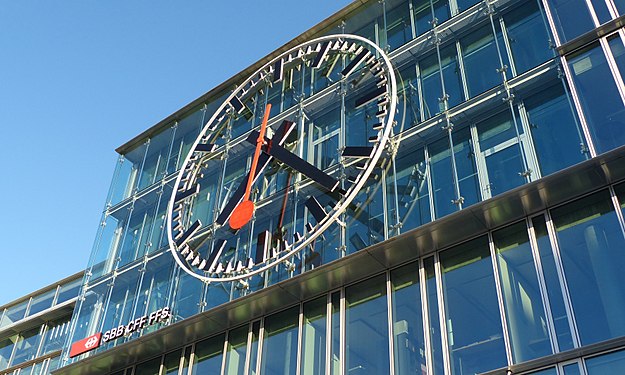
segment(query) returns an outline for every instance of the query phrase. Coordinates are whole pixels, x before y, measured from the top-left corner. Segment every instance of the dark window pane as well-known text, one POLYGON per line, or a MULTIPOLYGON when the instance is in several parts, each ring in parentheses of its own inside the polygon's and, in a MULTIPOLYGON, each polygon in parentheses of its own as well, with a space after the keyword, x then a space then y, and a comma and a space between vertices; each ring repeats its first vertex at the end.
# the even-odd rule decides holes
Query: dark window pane
POLYGON ((469 96, 473 97, 503 82, 502 77, 498 70, 501 66, 492 31, 491 25, 489 24, 473 32, 468 36, 461 40, 463 59, 469 96))
POLYGON ((200 342, 195 345, 193 366, 192 370, 192 374, 220 374, 221 369, 223 349, 225 336, 223 334, 200 342))
POLYGON ((136 366, 134 373, 136 375, 159 375, 160 366, 161 362, 161 356, 152 360, 143 363, 136 366))
POLYGON ((325 374, 326 355, 327 313, 327 297, 325 296, 304 304, 304 320, 302 332, 301 375, 320 375, 325 374))
POLYGON ((261 369, 261 374, 266 375, 279 375, 296 374, 297 349, 298 343, 298 323, 299 307, 295 307, 290 309, 270 316, 265 319, 265 328, 262 352, 261 369))
POLYGON ((586 4, 585 0, 548 0, 548 3, 562 43, 569 41, 582 34, 593 29, 594 25, 589 11, 586 4))
POLYGON ((244 374, 246 356, 248 333, 249 326, 245 325, 245 326, 229 331, 228 336, 228 342, 224 374, 229 375, 244 374))

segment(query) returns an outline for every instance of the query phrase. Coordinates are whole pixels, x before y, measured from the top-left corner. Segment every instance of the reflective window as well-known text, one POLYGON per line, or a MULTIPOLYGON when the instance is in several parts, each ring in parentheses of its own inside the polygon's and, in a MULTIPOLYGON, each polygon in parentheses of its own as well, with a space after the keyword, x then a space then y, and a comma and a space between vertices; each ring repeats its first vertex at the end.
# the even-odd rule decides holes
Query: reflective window
POLYGON ((54 297, 56 293, 56 288, 33 297, 28 312, 28 316, 31 316, 51 307, 53 302, 54 297))
POLYGON ((540 260, 546 286, 553 321, 555 328, 558 344, 560 351, 568 350, 573 348, 573 342, 568 318, 562 292, 562 288, 557 271, 553 253, 544 216, 538 216, 532 219, 532 222, 540 256, 540 260))
POLYGON ((419 267, 417 262, 402 267, 391 272, 391 279, 393 287, 392 301, 393 311, 393 330, 395 371, 400 374, 415 374, 427 372, 421 304, 421 296, 419 278, 419 267))
POLYGON ((42 341, 42 349, 40 354, 44 355, 53 351, 62 349, 70 328, 70 322, 71 316, 67 316, 62 318, 58 319, 47 324, 48 328, 42 341))
POLYGON ((457 5, 459 12, 461 12, 465 10, 478 3, 479 3, 479 0, 456 0, 457 5))
POLYGON ((202 108, 198 108, 179 121, 177 124, 171 149, 167 163, 167 174, 172 173, 180 168, 190 149, 192 144, 195 140, 201 129, 204 122, 205 110, 202 108))
POLYGON ((161 357, 159 357, 148 361, 144 362, 136 366, 134 371, 134 375, 159 375, 160 366, 161 362, 161 357))
POLYGON ((479 29, 473 31, 466 37, 461 40, 463 56, 463 62, 465 70, 469 96, 473 97, 493 87, 502 83, 502 77, 498 70, 501 66, 498 53, 492 32, 491 24, 487 24, 479 29))
POLYGON ((342 363, 340 350, 341 344, 340 338, 341 334, 340 292, 336 292, 331 295, 331 344, 330 350, 332 362, 330 366, 331 372, 332 375, 337 375, 341 374, 341 363, 342 363))
POLYGON ((65 284, 61 285, 56 302, 57 305, 62 303, 70 299, 77 297, 80 291, 82 284, 82 277, 77 279, 69 282, 65 284))
POLYGON ((385 374, 389 372, 388 314, 386 292, 386 284, 384 276, 378 276, 347 288, 345 292, 346 304, 346 321, 345 338, 346 356, 345 365, 346 373, 357 374, 385 374))
POLYGON ((440 63, 436 53, 426 57, 419 62, 421 83, 421 88, 423 100, 422 105, 422 112, 425 120, 439 113, 445 108, 441 100, 443 97, 443 84, 441 80, 441 68, 443 77, 445 89, 445 94, 448 95, 448 107, 450 108, 458 104, 464 100, 464 96, 462 86, 462 80, 458 63, 456 48, 455 43, 440 49, 441 56, 440 63))
POLYGON ((27 308, 30 300, 26 299, 24 301, 11 306, 7 307, 2 318, 2 326, 6 326, 14 323, 24 318, 25 317, 27 308))
MULTIPOLYGON (((109 298, 102 325, 101 330, 104 331, 118 326, 124 324, 132 319, 133 309, 138 286, 140 282, 141 272, 136 267, 116 276, 113 280, 113 289, 109 298)), ((125 341, 125 336, 119 339, 120 342, 125 341)))
POLYGON ((106 281, 91 287, 85 291, 84 298, 77 307, 77 312, 74 319, 76 321, 74 331, 72 334, 76 341, 86 337, 97 332, 96 330, 99 323, 100 314, 102 314, 104 309, 104 302, 108 294, 109 288, 106 281))
POLYGON ((621 287, 625 281, 625 276, 622 271, 625 267, 625 241, 608 191, 602 191, 553 210, 552 215, 557 233, 561 255, 581 342, 584 345, 623 335, 625 334, 625 290, 621 287))
POLYGON ((249 370, 249 375, 253 375, 257 374, 257 365, 258 353, 259 341, 260 321, 257 321, 252 324, 251 341, 251 345, 249 353, 250 353, 249 370))
POLYGON ((200 302, 202 294, 203 284, 201 281, 180 270, 176 279, 177 283, 174 287, 176 291, 173 300, 173 312, 176 320, 187 318, 200 312, 200 302))
POLYGON ((546 369, 535 372, 531 372, 530 374, 527 375, 558 375, 556 368, 548 368, 550 369, 546 369))
POLYGON ((412 39, 412 29, 411 25, 409 1, 403 0, 399 0, 397 1, 387 1, 385 5, 387 10, 386 15, 386 37, 389 50, 393 50, 412 39))
POLYGON ((620 374, 625 373, 625 351, 619 351, 591 358, 585 360, 586 368, 589 375, 616 374, 620 374))
POLYGON ((298 326, 299 306, 290 309, 270 316, 265 319, 263 347, 262 348, 261 374, 265 375, 296 374, 296 370, 298 339, 298 326))
POLYGON ((208 374, 218 374, 221 372, 222 364, 222 357, 225 337, 223 334, 200 342, 195 345, 192 373, 193 375, 208 374))
POLYGON ((301 375, 320 375, 325 374, 326 360, 327 315, 327 299, 325 296, 315 300, 305 303, 303 308, 304 318, 302 332, 301 375))
POLYGON ((517 363, 552 354, 551 345, 547 328, 548 324, 543 304, 531 247, 525 221, 494 232, 493 239, 496 249, 500 280, 514 362, 517 363))
POLYGON ((416 77, 416 69, 414 64, 410 63, 405 67, 396 72, 398 88, 398 112, 395 118, 398 124, 396 128, 398 133, 399 133, 414 126, 421 121, 420 103, 417 89, 418 85, 416 77))
POLYGON ((0 340, 0 368, 7 368, 10 360, 14 345, 17 340, 18 336, 16 335, 6 338, 0 340))
POLYGON ((430 337, 433 364, 429 367, 431 367, 433 375, 440 375, 444 374, 443 355, 443 347, 440 322, 439 307, 437 296, 437 290, 435 274, 434 258, 430 257, 423 260, 426 277, 426 288, 427 310, 430 325, 428 330, 430 337))
POLYGON ((109 194, 109 202, 113 205, 130 196, 134 191, 144 159, 147 148, 147 143, 144 143, 137 146, 132 150, 129 151, 121 157, 117 165, 110 189, 109 194))
POLYGON ((547 0, 562 43, 569 41, 594 28, 594 24, 587 6, 585 0, 547 0))
POLYGON ((440 253, 440 260, 442 268, 448 336, 448 344, 453 374, 470 374, 479 373, 502 367, 507 364, 494 278, 487 237, 484 236, 440 253))
POLYGON ((166 173, 166 169, 168 160, 168 156, 171 148, 172 136, 174 132, 172 128, 170 127, 150 139, 147 151, 145 158, 145 162, 138 183, 138 190, 140 190, 163 178, 166 173))
POLYGON ((573 364, 569 364, 562 367, 564 375, 582 375, 580 368, 578 363, 571 363, 573 364))
POLYGON ((506 25, 506 29, 514 63, 516 74, 521 74, 555 56, 550 44, 550 37, 545 20, 542 9, 538 7, 538 2, 526 2, 523 6, 503 16, 506 25))
POLYGON ((600 45, 596 42, 591 48, 572 55, 568 60, 577 90, 594 143, 598 153, 602 153, 625 143, 625 109, 611 72, 600 45))
POLYGON ((35 358, 40 343, 41 335, 41 327, 36 327, 20 334, 17 342, 15 346, 15 352, 13 358, 11 362, 11 366, 14 366, 24 362, 35 358))
POLYGON ((608 38, 609 47, 616 62, 620 73, 622 78, 625 73, 625 46, 622 39, 618 33, 608 38))
POLYGON ((432 22, 434 17, 437 19, 437 25, 447 20, 451 17, 451 13, 448 0, 421 0, 413 2, 415 25, 418 36, 432 29, 432 22))
POLYGON ((528 98, 525 103, 531 133, 541 171, 543 176, 550 174, 582 161, 589 157, 586 144, 568 93, 564 91, 563 84, 559 82, 557 84, 528 98))
POLYGON ((163 375, 177 375, 179 372, 180 361, 182 353, 182 350, 179 350, 172 352, 165 355, 163 361, 163 369, 161 373, 163 375))
POLYGON ((226 357, 225 370, 225 375, 231 375, 244 374, 247 344, 249 326, 247 325, 228 332, 228 340, 226 357))

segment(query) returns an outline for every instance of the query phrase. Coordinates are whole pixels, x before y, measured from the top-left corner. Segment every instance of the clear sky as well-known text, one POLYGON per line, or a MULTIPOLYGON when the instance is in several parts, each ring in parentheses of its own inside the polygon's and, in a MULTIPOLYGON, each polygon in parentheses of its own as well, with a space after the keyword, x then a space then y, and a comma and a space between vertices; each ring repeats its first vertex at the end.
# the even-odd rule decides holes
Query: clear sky
POLYGON ((0 155, 2 179, 0 186, 0 306, 86 268, 117 157, 114 149, 348 4, 350 0, 295 1, 201 0, 176 1, 154 0, 68 0, 64 1, 0 0, 0 155))

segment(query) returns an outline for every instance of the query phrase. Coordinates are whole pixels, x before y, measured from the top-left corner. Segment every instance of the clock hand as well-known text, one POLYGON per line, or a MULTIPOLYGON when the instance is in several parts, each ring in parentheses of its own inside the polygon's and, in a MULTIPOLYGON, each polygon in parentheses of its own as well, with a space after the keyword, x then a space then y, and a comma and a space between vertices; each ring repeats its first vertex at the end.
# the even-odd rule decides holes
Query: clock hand
POLYGON ((256 141, 256 146, 254 155, 252 161, 249 175, 248 176, 248 180, 243 200, 234 210, 231 217, 230 216, 229 224, 231 228, 237 230, 239 229, 250 221, 253 215, 255 208, 254 203, 249 198, 251 191, 251 187, 255 179, 255 173, 260 155, 262 146, 264 142, 264 137, 267 124, 271 108, 271 104, 267 104, 261 126, 259 135, 256 141))
MULTIPOLYGON (((269 163, 274 158, 264 153, 260 153, 258 165, 253 174, 251 170, 244 180, 239 185, 228 201, 221 210, 215 222, 220 225, 224 225, 238 204, 243 198, 247 185, 247 181, 249 178, 249 174, 252 174, 255 181, 259 174, 269 163)), ((279 145, 283 144, 291 133, 295 128, 295 124, 285 119, 277 130, 271 141, 273 145, 279 144, 279 145)))

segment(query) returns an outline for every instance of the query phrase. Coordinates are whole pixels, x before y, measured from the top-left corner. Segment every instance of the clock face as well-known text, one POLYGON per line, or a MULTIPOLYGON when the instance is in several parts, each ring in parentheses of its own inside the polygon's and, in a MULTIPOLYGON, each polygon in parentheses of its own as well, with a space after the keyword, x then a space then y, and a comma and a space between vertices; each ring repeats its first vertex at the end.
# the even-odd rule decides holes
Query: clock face
POLYGON ((170 249, 177 263, 188 273, 207 282, 244 280, 257 275, 263 278, 263 272, 300 272, 319 264, 319 250, 316 242, 322 241, 324 232, 333 227, 350 225, 344 212, 354 208, 354 199, 377 167, 391 132, 396 108, 396 81, 390 60, 381 49, 367 39, 353 35, 340 34, 323 37, 306 42, 274 58, 238 86, 212 114, 191 147, 178 175, 168 207, 167 230, 170 249))

